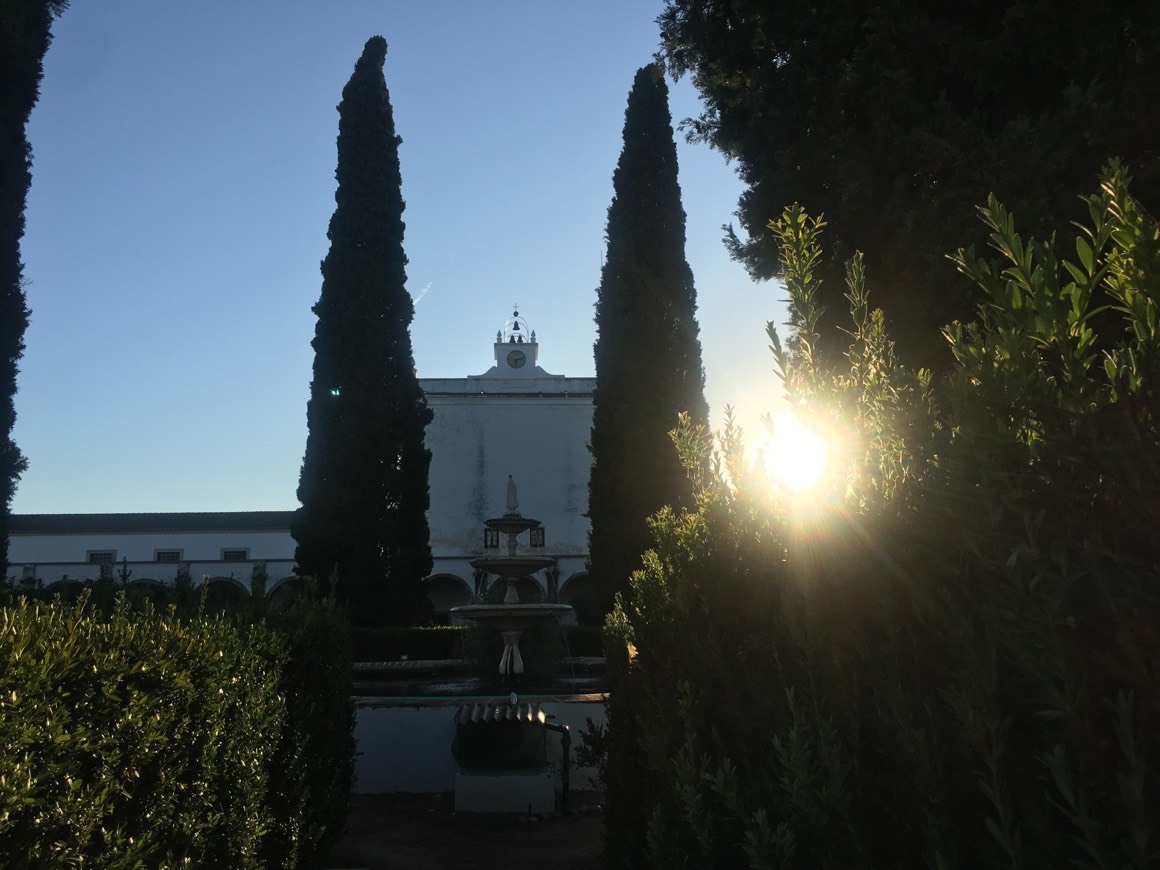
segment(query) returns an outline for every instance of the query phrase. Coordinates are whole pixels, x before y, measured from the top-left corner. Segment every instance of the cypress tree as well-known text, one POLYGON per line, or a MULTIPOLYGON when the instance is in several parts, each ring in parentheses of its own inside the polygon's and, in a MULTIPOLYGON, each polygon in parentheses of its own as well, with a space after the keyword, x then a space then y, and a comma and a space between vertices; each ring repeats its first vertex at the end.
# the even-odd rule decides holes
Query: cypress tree
POLYGON ((614 176, 614 196, 608 212, 606 257, 597 294, 594 410, 590 446, 593 462, 589 486, 590 568, 601 606, 609 611, 616 592, 627 590, 629 574, 640 565, 642 553, 652 545, 646 518, 665 505, 687 503, 693 490, 669 435, 681 411, 688 412, 694 424, 705 424, 707 418, 693 276, 685 257, 685 215, 681 202, 676 151, 668 102, 668 90, 661 71, 652 64, 637 71, 625 114, 624 145, 614 176))
POLYGON ((408 624, 416 619, 426 598, 423 583, 432 567, 428 525, 430 451, 424 446, 424 431, 432 416, 416 378, 409 329, 415 310, 405 286, 404 222, 398 144, 383 68, 388 47, 381 35, 369 39, 338 105, 339 119, 336 207, 327 232, 331 245, 321 267, 323 280, 313 343, 315 358, 307 412, 308 436, 298 491, 300 506, 293 523, 298 572, 318 577, 324 584, 336 576, 338 597, 348 603, 351 618, 358 624, 408 624))
POLYGON ((44 57, 51 42, 51 21, 67 8, 67 0, 4 0, 0 5, 0 578, 7 572, 9 516, 17 483, 28 462, 11 437, 16 418, 14 400, 19 361, 24 351, 24 335, 29 321, 19 243, 24 234, 26 197, 31 183, 31 148, 26 136, 26 126, 38 98, 44 57))

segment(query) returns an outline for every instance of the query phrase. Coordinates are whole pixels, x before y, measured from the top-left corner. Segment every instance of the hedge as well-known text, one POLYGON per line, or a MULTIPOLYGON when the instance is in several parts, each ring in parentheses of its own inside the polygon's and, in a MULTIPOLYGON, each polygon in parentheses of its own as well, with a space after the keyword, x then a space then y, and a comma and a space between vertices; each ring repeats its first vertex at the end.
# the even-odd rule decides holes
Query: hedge
POLYGON ((0 864, 6 867, 63 866, 96 862, 103 866, 297 867, 314 865, 341 832, 353 777, 353 709, 349 698, 350 656, 345 621, 329 603, 301 600, 266 615, 251 607, 241 614, 181 614, 176 606, 162 613, 150 601, 121 596, 106 610, 95 605, 84 591, 76 603, 20 596, 0 610, 0 659, 9 664, 0 674, 0 864))
POLYGON ((137 614, 123 600, 107 620, 94 614, 83 599, 76 605, 22 600, 0 611, 0 658, 7 663, 0 675, 0 852, 7 867, 105 865, 258 867, 263 835, 274 821, 265 799, 269 767, 286 715, 277 688, 285 653, 275 634, 258 625, 239 631, 222 617, 189 624, 147 606, 137 614))

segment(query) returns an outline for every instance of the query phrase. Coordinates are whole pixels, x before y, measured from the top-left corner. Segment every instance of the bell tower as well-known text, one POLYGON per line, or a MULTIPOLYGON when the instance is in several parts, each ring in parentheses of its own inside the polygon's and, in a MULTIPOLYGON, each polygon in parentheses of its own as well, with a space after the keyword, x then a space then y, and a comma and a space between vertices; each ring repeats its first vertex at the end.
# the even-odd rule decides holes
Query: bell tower
POLYGON ((521 317, 517 307, 510 318, 505 322, 503 329, 497 332, 494 353, 498 376, 508 378, 535 377, 537 372, 538 354, 538 346, 534 330, 530 330, 526 320, 521 317))

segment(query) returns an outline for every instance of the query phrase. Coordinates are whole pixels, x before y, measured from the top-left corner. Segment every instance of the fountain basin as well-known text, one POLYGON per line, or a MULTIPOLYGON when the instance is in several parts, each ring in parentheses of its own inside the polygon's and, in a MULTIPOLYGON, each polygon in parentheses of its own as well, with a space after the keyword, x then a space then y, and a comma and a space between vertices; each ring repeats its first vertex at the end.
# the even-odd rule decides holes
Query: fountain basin
POLYGON ((504 577, 520 577, 554 565, 556 560, 552 557, 532 556, 490 556, 478 558, 470 561, 471 566, 504 577))
POLYGON ((518 535, 530 529, 538 527, 542 524, 540 520, 525 518, 521 514, 513 512, 500 517, 484 520, 486 526, 503 534, 512 535, 518 535))

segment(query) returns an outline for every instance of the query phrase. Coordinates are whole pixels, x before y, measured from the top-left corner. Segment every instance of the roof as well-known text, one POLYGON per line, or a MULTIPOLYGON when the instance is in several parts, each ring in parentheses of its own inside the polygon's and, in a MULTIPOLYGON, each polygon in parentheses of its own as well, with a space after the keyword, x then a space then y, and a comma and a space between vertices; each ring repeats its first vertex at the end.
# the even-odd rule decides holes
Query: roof
POLYGON ((245 512, 171 512, 149 513, 55 514, 12 514, 9 519, 9 533, 14 534, 49 534, 82 533, 256 531, 261 530, 278 531, 289 530, 294 511, 249 511, 245 512))

